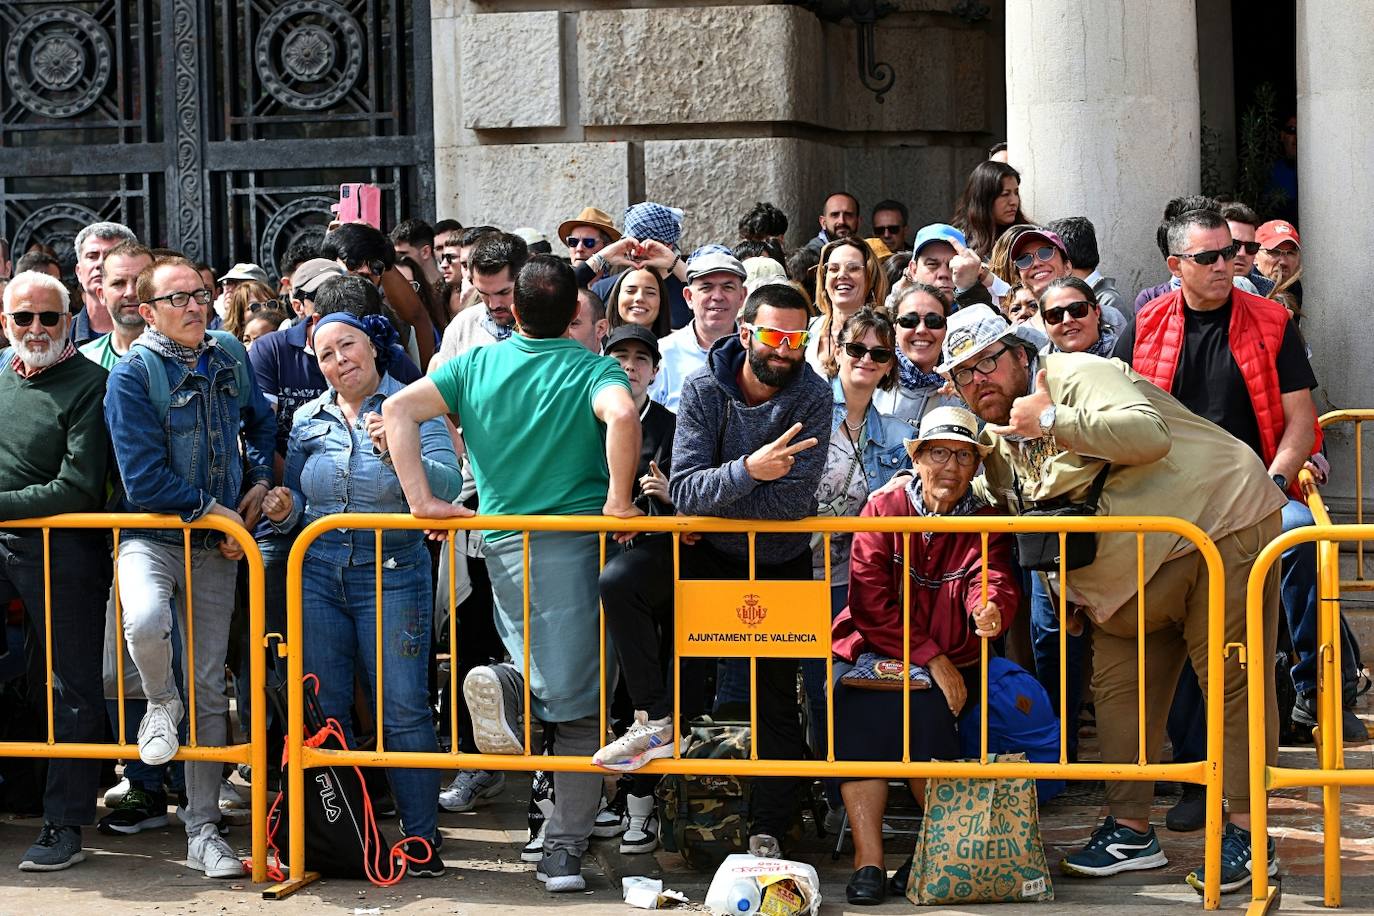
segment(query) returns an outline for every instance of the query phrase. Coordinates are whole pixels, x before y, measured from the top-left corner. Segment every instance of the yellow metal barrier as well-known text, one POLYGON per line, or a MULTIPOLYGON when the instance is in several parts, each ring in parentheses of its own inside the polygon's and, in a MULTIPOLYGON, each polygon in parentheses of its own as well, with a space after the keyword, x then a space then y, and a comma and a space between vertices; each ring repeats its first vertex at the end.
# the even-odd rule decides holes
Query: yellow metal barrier
MULTIPOLYGON (((742 647, 738 652, 674 652, 674 668, 685 654, 748 656, 754 688, 756 658, 774 656, 830 658, 829 538, 837 533, 878 532, 903 534, 909 558, 912 534, 922 532, 980 533, 986 560, 989 534, 1037 531, 1059 532, 1062 557, 1065 537, 1070 532, 1130 534, 1137 540, 1137 612, 1143 624, 1145 609, 1144 543, 1146 535, 1171 536, 1195 546, 1207 565, 1209 589, 1207 697, 1207 760, 1191 763, 1149 764, 1146 751, 1143 625, 1138 627, 1140 744, 1135 763, 1068 763, 1067 722, 1061 721, 1061 755, 1059 763, 989 762, 987 758, 987 703, 983 704, 979 761, 911 761, 905 739, 902 762, 835 761, 832 740, 826 760, 758 760, 755 742, 751 742, 751 760, 682 759, 677 747, 672 758, 652 761, 642 772, 767 776, 893 778, 1002 776, 1035 779, 1175 780, 1205 785, 1207 802, 1204 904, 1209 910, 1219 907, 1222 766, 1224 623, 1224 574, 1218 550, 1204 532, 1184 520, 1159 517, 997 517, 815 518, 794 522, 735 521, 717 518, 660 517, 626 520, 604 517, 487 516, 437 521, 396 514, 341 514, 319 519, 304 529, 292 548, 287 573, 288 751, 289 878, 263 895, 283 898, 319 876, 305 870, 304 789, 305 769, 330 765, 603 772, 586 758, 531 753, 529 542, 531 532, 601 533, 601 559, 605 560, 605 535, 616 532, 665 532, 673 535, 678 650, 689 644, 684 634, 703 623, 717 630, 736 618, 735 607, 745 592, 769 596, 759 600, 788 608, 781 640, 717 643, 742 647), (457 711, 452 712, 453 753, 385 751, 382 739, 382 678, 377 677, 377 750, 343 751, 309 747, 303 743, 304 702, 302 573, 307 551, 320 534, 340 528, 374 530, 380 558, 382 530, 495 530, 520 532, 524 542, 524 752, 521 756, 458 753, 457 711), (827 573, 822 581, 783 582, 754 579, 754 535, 787 532, 823 533, 827 573), (751 579, 737 582, 683 580, 677 574, 682 535, 691 533, 732 533, 749 535, 751 579)), ((903 601, 904 635, 910 651, 910 575, 905 575, 903 601)), ((450 642, 457 645, 456 585, 450 576, 450 642)), ((601 625, 602 734, 605 730, 605 621, 601 625)), ((1060 587, 1060 654, 1067 636, 1066 588, 1060 587)), ((909 738, 909 694, 903 694, 903 738, 909 738)), ((757 735, 756 690, 751 690, 750 729, 757 735)), ((981 679, 986 695, 988 646, 982 642, 981 679)), ((827 691, 827 734, 833 735, 833 697, 827 691)), ((376 612, 381 633, 382 599, 380 571, 377 578, 376 612)), ((449 689, 458 697, 457 668, 451 671, 449 689)), ((451 537, 445 547, 451 563, 458 558, 451 537)), ((1061 560, 1060 581, 1066 585, 1069 575, 1061 560)), ((1061 709, 1065 689, 1061 665, 1061 709)), ((680 724, 675 691, 675 725, 680 724)), ((986 599, 986 571, 981 585, 986 599)))
MULTIPOLYGON (((1349 409, 1329 412, 1321 416, 1319 423, 1324 431, 1341 424, 1354 424, 1354 472, 1355 492, 1354 496, 1355 524, 1364 524, 1363 455, 1363 427, 1366 422, 1374 421, 1374 409, 1349 409)), ((1374 591, 1374 579, 1366 574, 1366 561, 1364 543, 1357 541, 1355 545, 1356 561, 1354 579, 1340 581, 1340 586, 1347 591, 1374 591)), ((1337 545, 1337 559, 1339 559, 1339 545, 1337 545)))
MULTIPOLYGON (((182 529, 188 588, 191 578, 191 530, 216 530, 233 539, 243 549, 249 570, 249 630, 253 645, 263 647, 265 626, 263 566, 259 549, 247 529, 212 514, 189 524, 174 516, 108 513, 76 513, 49 517, 0 522, 0 529, 42 530, 44 543, 45 606, 43 610, 46 649, 45 672, 47 683, 47 741, 0 742, 0 757, 27 757, 99 759, 136 759, 139 755, 138 746, 122 743, 125 732, 124 654, 122 647, 122 611, 118 596, 118 567, 114 565, 115 623, 122 650, 115 653, 117 670, 118 744, 57 742, 54 725, 52 605, 49 541, 52 530, 111 530, 116 556, 122 529, 182 529)), ((262 651, 252 652, 249 687, 256 712, 251 718, 250 743, 221 747, 200 746, 196 740, 196 708, 194 676, 193 606, 187 596, 186 712, 190 745, 180 747, 174 759, 189 761, 213 761, 249 764, 254 775, 251 788, 252 835, 252 877, 257 883, 266 880, 266 723, 265 706, 265 658, 262 651)))

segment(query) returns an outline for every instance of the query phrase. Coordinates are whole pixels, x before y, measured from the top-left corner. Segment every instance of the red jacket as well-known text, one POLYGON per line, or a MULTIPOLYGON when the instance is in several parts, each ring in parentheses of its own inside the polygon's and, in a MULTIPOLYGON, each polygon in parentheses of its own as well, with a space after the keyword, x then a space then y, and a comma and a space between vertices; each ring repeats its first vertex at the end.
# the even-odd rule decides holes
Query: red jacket
MULTIPOLYGON (((978 660, 979 643, 968 615, 981 605, 981 540, 979 534, 913 533, 911 567, 911 663, 925 666, 935 656, 944 654, 958 667, 978 660)), ((903 657, 902 584, 904 565, 903 534, 858 532, 853 538, 850 568, 849 605, 836 617, 832 629, 832 649, 837 657, 853 662, 863 652, 872 651, 889 658, 903 657)), ((989 536, 988 599, 1002 611, 1003 633, 1008 629, 1019 604, 1020 590, 1012 555, 1013 537, 1007 533, 989 536)), ((904 488, 872 499, 864 508, 860 516, 916 516, 904 488)), ((994 515, 992 508, 984 508, 977 515, 994 515)))
MULTIPOLYGON (((1228 335, 1230 349, 1244 379, 1257 420, 1264 464, 1270 466, 1276 454, 1285 426, 1276 361, 1290 317, 1286 308, 1273 301, 1233 288, 1231 302, 1232 312, 1228 335)), ((1182 290, 1178 289, 1152 300, 1136 316, 1133 369, 1163 390, 1171 392, 1183 348, 1185 307, 1182 290)), ((1312 452, 1320 450, 1322 438, 1319 424, 1312 452)))

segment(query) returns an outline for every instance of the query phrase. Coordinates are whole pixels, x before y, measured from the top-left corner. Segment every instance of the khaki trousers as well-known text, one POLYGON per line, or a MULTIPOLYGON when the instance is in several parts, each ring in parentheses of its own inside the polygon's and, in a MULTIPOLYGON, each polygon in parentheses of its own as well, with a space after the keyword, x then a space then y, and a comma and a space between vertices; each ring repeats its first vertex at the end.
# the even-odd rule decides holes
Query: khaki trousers
MULTIPOLYGON (((1159 762, 1170 707, 1184 662, 1190 659, 1206 697, 1208 663, 1222 658, 1225 643, 1246 643, 1246 585, 1254 561, 1261 549, 1282 531, 1281 513, 1277 511, 1260 522, 1216 541, 1225 573, 1224 644, 1208 645, 1208 573, 1202 554, 1196 551, 1163 564, 1146 584, 1144 626, 1146 743, 1148 762, 1159 762)), ((1107 621, 1093 628, 1093 688, 1101 753, 1103 762, 1133 762, 1139 760, 1139 678, 1137 664, 1138 597, 1131 598, 1107 621)), ((1232 812, 1249 812, 1247 676, 1234 654, 1224 662, 1223 726, 1224 730, 1223 787, 1232 812)), ((1108 783, 1106 792, 1110 813, 1117 818, 1148 819, 1153 795, 1152 781, 1116 781, 1108 783)), ((1269 665, 1276 649, 1280 568, 1276 562, 1264 582, 1264 655, 1251 663, 1269 665)), ((1277 704, 1272 678, 1266 677, 1266 759, 1271 766, 1277 759, 1277 704)))

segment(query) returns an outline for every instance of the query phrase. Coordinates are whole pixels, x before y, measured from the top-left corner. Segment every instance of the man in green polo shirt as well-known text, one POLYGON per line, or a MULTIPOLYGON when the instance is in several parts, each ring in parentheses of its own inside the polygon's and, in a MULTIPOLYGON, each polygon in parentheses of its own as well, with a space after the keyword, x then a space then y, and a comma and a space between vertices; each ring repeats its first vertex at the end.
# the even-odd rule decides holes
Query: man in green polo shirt
POLYGON ((140 271, 152 265, 153 259, 149 249, 133 240, 126 240, 111 250, 104 256, 100 289, 102 303, 112 319, 112 331, 80 346, 80 353, 110 371, 145 329, 146 323, 139 311, 136 281, 140 271))
MULTIPOLYGON (((501 345, 471 349, 387 400, 383 410, 390 454, 414 516, 433 519, 470 515, 472 511, 434 497, 419 459, 418 423, 446 412, 457 415, 462 430, 484 514, 605 515, 625 518, 640 514, 630 499, 641 445, 640 423, 627 377, 615 359, 593 354, 564 336, 578 309, 576 279, 570 267, 551 256, 536 256, 523 267, 515 281, 514 312, 519 330, 501 345)), ((598 608, 599 537, 593 533, 536 532, 530 535, 530 683, 534 714, 546 723, 557 723, 554 754, 588 757, 602 745, 598 665, 598 608)), ((493 589, 497 629, 515 665, 478 666, 465 677, 464 690, 478 747, 485 753, 523 753, 520 670, 524 656, 523 603, 523 538, 513 531, 488 531, 486 559, 493 589)), ((600 775, 558 772, 554 776, 554 810, 546 825, 543 857, 536 875, 550 892, 581 890, 585 885, 579 868, 602 796, 600 775)))

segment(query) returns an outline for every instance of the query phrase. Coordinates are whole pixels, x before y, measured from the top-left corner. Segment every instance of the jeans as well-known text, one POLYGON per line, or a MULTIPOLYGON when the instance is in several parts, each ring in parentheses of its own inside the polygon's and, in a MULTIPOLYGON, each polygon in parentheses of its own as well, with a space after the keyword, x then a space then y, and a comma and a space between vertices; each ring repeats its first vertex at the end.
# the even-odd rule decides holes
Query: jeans
MULTIPOLYGON (((354 746, 352 723, 355 671, 360 674, 367 694, 376 700, 377 668, 375 567, 371 565, 346 567, 315 561, 305 563, 303 579, 303 670, 318 677, 318 697, 323 713, 342 724, 350 747, 354 746)), ((438 752, 438 745, 429 704, 428 673, 432 609, 432 591, 429 556, 422 544, 387 561, 383 569, 381 666, 384 695, 379 747, 396 751, 438 752)), ((387 771, 405 834, 430 839, 435 835, 440 771, 434 769, 391 768, 387 771)))
MULTIPOLYGON (((1294 685, 1299 695, 1316 690, 1317 669, 1318 615, 1317 586, 1317 552, 1315 543, 1309 542, 1289 548, 1283 553, 1281 587, 1282 602, 1297 662, 1290 670, 1294 685)), ((1301 502, 1290 499, 1282 512, 1284 532, 1315 524, 1311 511, 1301 502)), ((1356 668, 1353 650, 1348 641, 1341 638, 1338 632, 1342 655, 1342 676, 1347 685, 1354 683, 1356 668)))
POLYGON ((1048 591, 1041 576, 1030 572, 1031 588, 1030 627, 1036 677, 1048 694, 1057 714, 1068 723, 1068 760, 1077 760, 1078 720, 1083 684, 1084 655, 1087 637, 1083 634, 1066 636, 1065 685, 1065 709, 1059 710, 1060 686, 1059 625, 1058 602, 1048 591))
MULTIPOLYGON (((191 549, 190 600, 192 619, 187 625, 187 589, 184 548, 141 539, 127 538, 121 542, 117 559, 124 637, 149 701, 164 705, 181 698, 175 674, 172 641, 174 618, 182 633, 193 633, 193 641, 186 658, 194 667, 195 704, 194 714, 198 746, 225 746, 228 736, 225 664, 236 583, 236 562, 224 558, 216 548, 191 549)), ((213 760, 185 763, 187 798, 186 832, 193 837, 203 825, 220 822, 219 791, 223 765, 213 760)))
MULTIPOLYGON (((54 737, 59 742, 98 743, 105 739, 101 665, 104 630, 103 596, 108 593, 111 579, 110 555, 103 533, 94 531, 52 530, 47 551, 51 563, 50 594, 45 594, 43 536, 41 531, 0 531, 0 605, 18 597, 23 602, 36 636, 39 656, 46 652, 45 608, 51 606, 54 737)), ((100 761, 94 760, 50 759, 43 805, 45 822, 76 827, 93 822, 100 761)))

